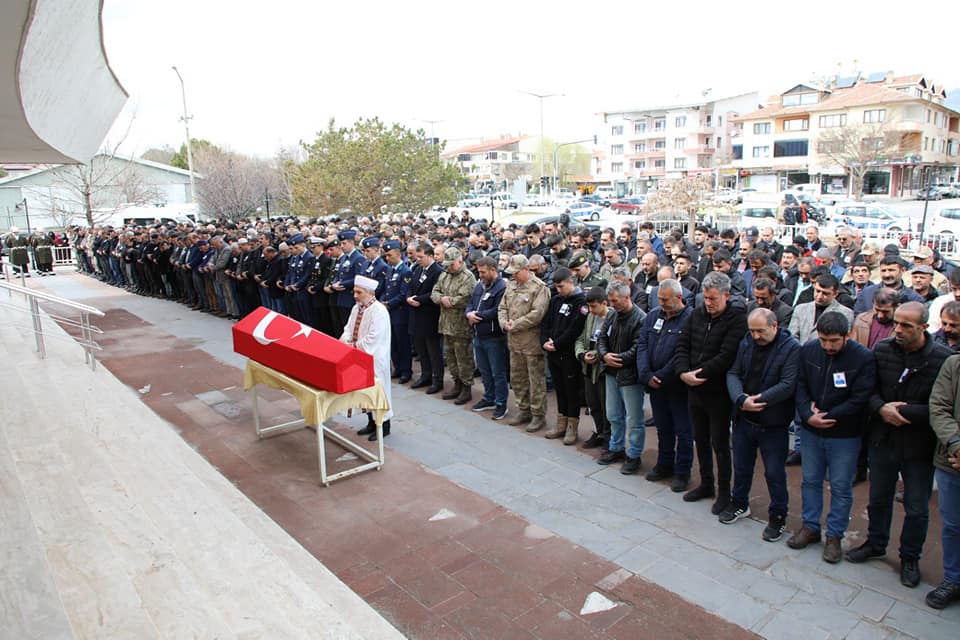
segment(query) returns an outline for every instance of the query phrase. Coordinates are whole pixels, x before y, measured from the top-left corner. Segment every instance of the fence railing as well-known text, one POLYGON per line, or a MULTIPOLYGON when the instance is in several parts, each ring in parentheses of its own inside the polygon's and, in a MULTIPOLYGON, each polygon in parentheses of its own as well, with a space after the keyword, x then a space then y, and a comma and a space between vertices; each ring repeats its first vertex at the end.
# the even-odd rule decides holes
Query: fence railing
MULTIPOLYGON (((0 289, 8 291, 8 300, 0 300, 0 306, 21 313, 29 314, 37 352, 43 360, 46 355, 44 338, 63 339, 78 342, 84 351, 85 363, 89 364, 92 370, 96 370, 96 358, 94 352, 103 348, 94 340, 94 334, 103 334, 102 330, 91 323, 91 316, 103 317, 105 313, 94 307, 12 283, 9 269, 4 265, 6 280, 0 282, 0 289), (43 328, 44 316, 61 324, 75 327, 80 330, 80 337, 64 336, 57 333, 46 333, 43 328), (76 310, 79 314, 79 319, 53 313, 46 309, 41 315, 40 302, 52 304, 76 310), (13 301, 14 294, 24 296, 26 307, 13 301)), ((14 322, 6 323, 13 326, 24 326, 14 322)))
POLYGON ((58 266, 71 265, 75 264, 74 247, 67 245, 69 246, 59 246, 53 247, 54 266, 58 266))

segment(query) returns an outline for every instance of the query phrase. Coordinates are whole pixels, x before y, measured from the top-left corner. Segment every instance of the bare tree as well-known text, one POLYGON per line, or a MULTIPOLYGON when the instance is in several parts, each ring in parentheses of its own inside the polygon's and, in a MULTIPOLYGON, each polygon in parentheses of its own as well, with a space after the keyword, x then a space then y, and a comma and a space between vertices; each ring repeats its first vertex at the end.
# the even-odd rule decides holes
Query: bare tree
POLYGON ((252 216, 261 207, 274 207, 271 212, 288 211, 290 206, 289 184, 281 171, 272 160, 251 157, 214 147, 199 151, 195 158, 195 165, 204 178, 197 186, 197 198, 202 210, 215 217, 221 217, 236 221, 252 216))
POLYGON ((902 134, 891 129, 889 120, 877 123, 854 124, 821 130, 816 139, 817 154, 844 169, 850 177, 852 193, 856 199, 861 200, 865 174, 894 155, 901 153, 904 139, 902 134))
POLYGON ((692 243, 694 230, 697 224, 697 215, 699 210, 710 203, 713 190, 712 176, 700 175, 695 177, 686 177, 676 180, 661 182, 659 189, 647 200, 646 211, 652 215, 685 215, 688 221, 688 232, 692 243))

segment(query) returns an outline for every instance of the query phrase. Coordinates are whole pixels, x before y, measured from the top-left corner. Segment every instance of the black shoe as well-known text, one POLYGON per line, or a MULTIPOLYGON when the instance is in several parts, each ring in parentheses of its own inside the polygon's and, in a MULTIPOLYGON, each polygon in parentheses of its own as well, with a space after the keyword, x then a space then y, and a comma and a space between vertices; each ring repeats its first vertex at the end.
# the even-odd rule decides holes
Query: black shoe
POLYGON ((414 389, 430 386, 431 382, 430 378, 425 378, 421 377, 409 388, 414 389))
POLYGON ((645 419, 645 427, 651 427, 655 426, 655 421, 653 417, 652 417, 645 419))
POLYGON ((917 559, 901 559, 901 563, 900 580, 902 585, 911 588, 918 586, 921 580, 921 575, 917 559))
POLYGON ((786 458, 785 462, 786 466, 796 466, 801 464, 801 455, 799 451, 791 451, 786 458))
POLYGON ((689 475, 674 475, 671 485, 671 491, 675 493, 680 493, 686 491, 689 485, 690 478, 689 475))
POLYGON ((590 449, 597 448, 607 443, 607 440, 598 434, 595 432, 583 443, 582 448, 586 449, 590 449))
POLYGON ((368 420, 368 424, 362 429, 357 432, 357 436, 366 436, 375 433, 376 429, 376 425, 372 420, 368 420))
POLYGON ((651 471, 646 474, 646 480, 653 482, 656 482, 673 477, 673 471, 656 466, 651 471))
POLYGON ((873 558, 885 556, 885 549, 880 548, 875 546, 868 541, 856 548, 849 550, 846 554, 847 561, 853 563, 861 563, 873 558))
POLYGON ((749 517, 751 513, 749 506, 737 506, 731 503, 718 515, 719 523, 730 525, 743 518, 749 517))
POLYGON ((404 384, 408 383, 411 379, 411 375, 401 375, 397 382, 400 384, 404 384))
POLYGON ((438 393, 443 390, 443 385, 439 383, 434 383, 426 390, 426 394, 430 394, 430 395, 438 393))
POLYGON ((711 512, 715 515, 719 515, 729 507, 731 503, 729 492, 721 491, 711 508, 711 512))
POLYGON ((400 376, 399 372, 393 372, 391 375, 391 379, 396 379, 400 377, 400 376))
POLYGON ((640 457, 633 458, 627 457, 619 472, 624 475, 632 475, 638 473, 641 467, 641 461, 640 457))
MULTIPOLYGON (((390 435, 390 420, 385 420, 382 426, 382 432, 384 437, 390 435)), ((368 436, 368 441, 378 441, 376 430, 375 430, 368 436)))
POLYGON ((711 498, 715 496, 714 486, 710 485, 701 484, 684 494, 683 500, 687 502, 695 502, 702 499, 711 498))
POLYGON ((598 464, 607 465, 626 460, 626 455, 624 451, 610 451, 600 456, 597 460, 598 464))
POLYGON ((776 542, 781 538, 785 529, 786 519, 784 515, 770 515, 767 525, 762 533, 762 540, 770 542, 776 542))
POLYGON ((935 589, 927 594, 925 601, 928 606, 935 609, 943 609, 953 602, 960 601, 960 584, 951 583, 944 581, 935 589))

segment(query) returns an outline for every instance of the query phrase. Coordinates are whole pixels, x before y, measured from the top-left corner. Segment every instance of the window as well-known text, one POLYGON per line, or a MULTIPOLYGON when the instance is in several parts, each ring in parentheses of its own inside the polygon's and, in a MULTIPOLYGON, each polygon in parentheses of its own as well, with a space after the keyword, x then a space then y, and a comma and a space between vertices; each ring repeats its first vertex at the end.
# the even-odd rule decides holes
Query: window
POLYGON ((655 150, 663 150, 666 148, 666 144, 665 140, 659 140, 655 142, 655 150))
POLYGON ((611 146, 611 155, 622 155, 624 151, 624 145, 620 144, 616 144, 611 146))
POLYGON ((822 154, 841 153, 843 145, 838 141, 822 141, 817 143, 817 151, 822 154))
POLYGON ((833 115, 825 115, 819 116, 819 128, 829 128, 845 126, 847 117, 846 114, 835 114, 833 115))
POLYGON ((457 159, 458 162, 470 162, 472 158, 471 154, 467 153, 461 153, 463 154, 458 154, 457 159))
POLYGON ((623 135, 623 129, 624 129, 622 125, 615 125, 611 127, 611 135, 616 136, 623 135))
POLYGON ((655 160, 654 165, 655 168, 659 168, 660 169, 665 168, 665 160, 661 159, 657 160, 655 160))
POLYGON ((743 148, 742 144, 732 145, 732 155, 734 160, 741 160, 743 157, 743 148))
POLYGON ((634 147, 635 154, 636 153, 642 153, 646 152, 646 145, 645 141, 640 143, 636 143, 634 147))
POLYGON ((634 163, 634 168, 639 169, 643 169, 647 166, 645 160, 636 160, 634 163))
POLYGON ((781 99, 781 103, 783 107, 818 104, 819 100, 819 94, 815 92, 806 93, 783 95, 781 99))
MULTIPOLYGON (((885 109, 877 109, 875 110, 868 110, 864 111, 863 123, 879 123, 885 121, 885 109)), ((929 117, 929 110, 928 115, 929 117)))
POLYGON ((682 128, 686 126, 686 116, 677 116, 675 119, 675 127, 678 128, 682 128))
POLYGON ((722 145, 722 137, 718 136, 716 139, 716 147, 719 149, 722 145))
POLYGON ((764 123, 753 123, 753 134, 769 134, 771 131, 771 123, 768 122, 764 123))
POLYGON ((619 173, 623 171, 623 163, 621 162, 613 162, 615 163, 611 163, 611 172, 614 173, 619 173))
POLYGON ((634 133, 643 133, 647 130, 647 125, 646 120, 642 122, 634 122, 634 133))
POLYGON ((712 122, 712 115, 708 114, 707 114, 705 118, 705 126, 710 127, 712 122))
POLYGON ((804 131, 808 130, 809 122, 808 118, 798 118, 794 119, 784 120, 783 125, 783 131, 804 131))
POLYGON ((774 157, 783 157, 806 156, 808 152, 808 140, 785 140, 775 142, 774 147, 774 157))
POLYGON ((686 143, 686 138, 675 138, 674 141, 674 149, 682 149, 685 147, 686 143))
POLYGON ((717 116, 717 127, 722 126, 722 116, 717 116))
POLYGON ((661 130, 665 129, 665 122, 666 122, 664 118, 660 118, 662 119, 658 119, 654 120, 654 130, 661 130))
POLYGON ((684 158, 678 158, 674 159, 674 168, 677 169, 685 169, 686 167, 686 159, 684 158))
POLYGON ((754 146, 752 150, 752 158, 765 158, 770 156, 770 146, 754 146))
POLYGON ((926 111, 926 122, 929 123, 930 123, 931 119, 931 111, 932 110, 928 109, 926 111))

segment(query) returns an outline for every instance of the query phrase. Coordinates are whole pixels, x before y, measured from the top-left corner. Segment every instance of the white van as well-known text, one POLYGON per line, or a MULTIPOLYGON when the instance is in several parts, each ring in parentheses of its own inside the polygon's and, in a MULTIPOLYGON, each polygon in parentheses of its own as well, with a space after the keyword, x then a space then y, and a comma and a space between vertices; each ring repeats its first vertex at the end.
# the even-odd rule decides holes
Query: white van
POLYGON ((617 192, 615 188, 611 186, 599 186, 593 191, 594 195, 600 196, 606 199, 612 200, 617 198, 617 192))

